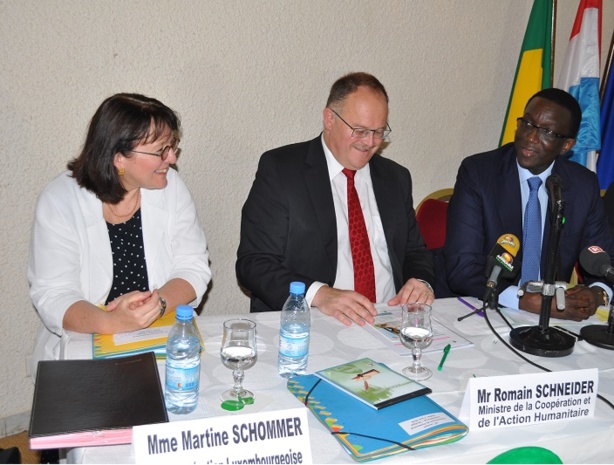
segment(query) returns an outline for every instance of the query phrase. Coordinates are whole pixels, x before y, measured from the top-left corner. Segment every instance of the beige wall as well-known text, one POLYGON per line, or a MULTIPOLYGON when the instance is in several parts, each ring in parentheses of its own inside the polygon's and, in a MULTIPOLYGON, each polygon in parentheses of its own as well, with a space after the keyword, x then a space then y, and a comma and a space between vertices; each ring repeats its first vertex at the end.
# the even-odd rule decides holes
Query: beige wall
MULTIPOLYGON (((321 113, 330 85, 340 74, 361 69, 376 74, 389 90, 392 141, 384 154, 407 166, 413 174, 415 202, 433 190, 452 186, 461 158, 496 146, 532 0, 384 0, 377 2, 342 0, 278 1, 188 0, 0 0, 0 150, 4 172, 0 186, 2 276, 0 280, 0 419, 29 410, 34 386, 26 372, 26 357, 30 354, 39 320, 29 301, 26 268, 32 214, 38 192, 79 152, 90 117, 104 98, 119 91, 139 92, 158 98, 181 113, 184 131, 179 169, 193 193, 210 245, 213 282, 204 310, 206 314, 248 312, 248 300, 237 286, 234 271, 241 207, 252 181, 259 156, 265 149, 314 137, 321 129, 321 113)), ((555 77, 560 67, 579 1, 559 0, 555 77)), ((605 0, 603 38, 607 49, 614 25, 614 2, 605 0)))

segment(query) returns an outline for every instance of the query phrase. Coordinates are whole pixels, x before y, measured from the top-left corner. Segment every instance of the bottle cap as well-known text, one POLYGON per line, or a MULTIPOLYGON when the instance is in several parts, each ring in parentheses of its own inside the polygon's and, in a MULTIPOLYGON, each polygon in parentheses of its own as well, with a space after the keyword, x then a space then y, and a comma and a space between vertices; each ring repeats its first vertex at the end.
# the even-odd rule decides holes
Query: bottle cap
POLYGON ((293 294, 304 294, 305 292, 305 284, 302 282, 291 282, 290 287, 290 293, 293 294))
POLYGON ((176 318, 179 320, 188 320, 192 319, 193 315, 193 309, 191 306, 187 305, 180 305, 176 307, 176 318))

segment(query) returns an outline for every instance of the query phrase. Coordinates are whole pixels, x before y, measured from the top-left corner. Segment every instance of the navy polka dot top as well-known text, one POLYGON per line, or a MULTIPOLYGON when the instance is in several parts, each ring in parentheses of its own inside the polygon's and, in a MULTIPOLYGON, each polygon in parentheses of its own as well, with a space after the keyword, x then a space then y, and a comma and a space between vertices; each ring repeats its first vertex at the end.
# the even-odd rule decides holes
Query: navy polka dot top
POLYGON ((123 294, 136 290, 145 291, 149 289, 142 231, 141 212, 140 208, 127 222, 116 224, 107 223, 113 258, 113 283, 107 300, 107 304, 123 294))

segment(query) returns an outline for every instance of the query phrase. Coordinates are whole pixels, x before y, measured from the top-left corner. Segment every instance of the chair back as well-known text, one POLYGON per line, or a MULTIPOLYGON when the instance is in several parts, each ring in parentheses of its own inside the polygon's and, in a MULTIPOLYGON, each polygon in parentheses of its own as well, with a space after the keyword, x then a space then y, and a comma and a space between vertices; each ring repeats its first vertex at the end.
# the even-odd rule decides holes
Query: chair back
POLYGON ((416 219, 422 236, 426 246, 430 250, 444 247, 446 230, 448 202, 435 199, 427 199, 421 204, 420 208, 416 213, 416 219))
POLYGON ((446 277, 445 265, 443 255, 443 247, 445 242, 447 217, 448 202, 453 192, 453 189, 442 189, 427 196, 418 206, 416 210, 416 220, 427 249, 431 250, 435 267, 435 284, 434 288, 436 298, 441 298, 450 297, 454 295, 449 288, 446 277))
POLYGON ((445 242, 448 202, 454 190, 449 188, 436 191, 426 197, 421 201, 416 210, 416 220, 426 246, 429 250, 442 248, 445 242))

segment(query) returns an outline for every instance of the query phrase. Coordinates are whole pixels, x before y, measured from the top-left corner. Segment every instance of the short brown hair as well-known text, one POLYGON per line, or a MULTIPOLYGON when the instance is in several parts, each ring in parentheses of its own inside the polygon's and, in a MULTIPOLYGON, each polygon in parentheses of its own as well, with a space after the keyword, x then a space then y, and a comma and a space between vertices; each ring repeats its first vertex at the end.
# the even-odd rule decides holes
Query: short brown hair
POLYGON ((80 186, 94 193, 101 201, 116 204, 123 198, 126 192, 122 185, 114 165, 114 156, 119 153, 129 156, 131 150, 141 142, 147 140, 155 140, 169 129, 173 132, 179 131, 180 120, 174 111, 157 100, 138 94, 119 93, 107 98, 99 107, 91 120, 84 146, 79 156, 69 162, 67 166, 80 186))
POLYGON ((389 101, 387 93, 384 87, 379 80, 370 74, 362 72, 355 72, 346 75, 340 78, 332 85, 326 105, 328 107, 337 103, 344 101, 351 93, 355 92, 358 88, 363 86, 371 89, 376 92, 380 93, 384 96, 387 103, 389 101))

